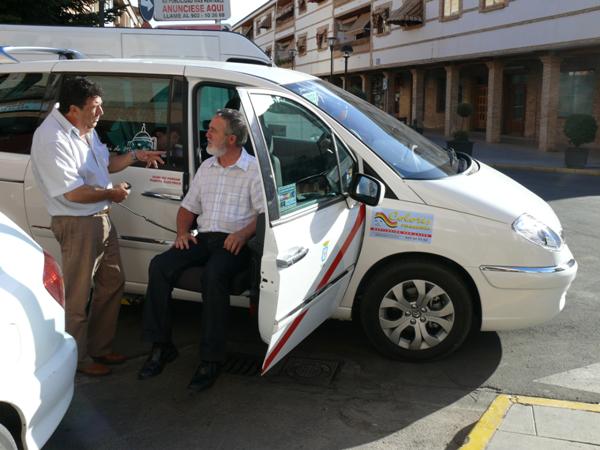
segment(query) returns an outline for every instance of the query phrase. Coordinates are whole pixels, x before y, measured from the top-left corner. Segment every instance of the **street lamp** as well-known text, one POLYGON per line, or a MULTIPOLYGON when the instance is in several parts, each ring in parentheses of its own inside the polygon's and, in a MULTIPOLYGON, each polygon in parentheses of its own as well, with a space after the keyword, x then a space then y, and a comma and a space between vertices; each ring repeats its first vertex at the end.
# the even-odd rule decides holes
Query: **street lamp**
POLYGON ((328 43, 330 51, 330 82, 333 83, 333 49, 337 39, 335 36, 331 36, 329 37, 328 38, 328 43))
POLYGON ((351 55, 353 52, 353 48, 351 45, 347 44, 340 49, 343 53, 344 61, 344 90, 348 90, 347 72, 348 68, 348 59, 351 55))
POLYGON ((297 49, 293 48, 289 50, 289 54, 291 61, 291 69, 294 70, 295 64, 295 57, 297 53, 297 49))

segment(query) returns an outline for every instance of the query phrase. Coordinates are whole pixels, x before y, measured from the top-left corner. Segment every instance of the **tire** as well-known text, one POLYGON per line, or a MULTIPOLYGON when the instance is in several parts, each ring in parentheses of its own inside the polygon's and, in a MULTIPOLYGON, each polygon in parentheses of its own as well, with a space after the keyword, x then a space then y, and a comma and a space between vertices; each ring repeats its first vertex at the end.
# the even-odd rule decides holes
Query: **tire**
POLYGON ((366 335, 377 350, 387 357, 415 361, 424 361, 446 356, 461 346, 470 331, 473 321, 473 298, 462 277, 457 272, 438 264, 421 261, 395 263, 384 268, 369 281, 360 305, 360 319, 366 335))
POLYGON ((0 424, 0 450, 17 450, 18 448, 15 441, 13 437, 7 428, 0 424))

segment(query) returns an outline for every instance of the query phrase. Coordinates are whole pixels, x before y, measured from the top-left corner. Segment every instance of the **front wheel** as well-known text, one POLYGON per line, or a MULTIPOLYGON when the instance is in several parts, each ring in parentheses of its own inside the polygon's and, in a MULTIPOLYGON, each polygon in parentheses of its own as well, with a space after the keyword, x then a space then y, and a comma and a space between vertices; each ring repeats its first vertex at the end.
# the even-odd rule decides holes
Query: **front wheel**
POLYGON ((389 265, 370 280, 360 305, 360 319, 366 334, 378 351, 391 358, 417 361, 426 360, 448 355, 457 349, 464 341, 471 328, 473 313, 473 299, 461 276, 456 272, 441 265, 423 262, 405 262, 389 265))

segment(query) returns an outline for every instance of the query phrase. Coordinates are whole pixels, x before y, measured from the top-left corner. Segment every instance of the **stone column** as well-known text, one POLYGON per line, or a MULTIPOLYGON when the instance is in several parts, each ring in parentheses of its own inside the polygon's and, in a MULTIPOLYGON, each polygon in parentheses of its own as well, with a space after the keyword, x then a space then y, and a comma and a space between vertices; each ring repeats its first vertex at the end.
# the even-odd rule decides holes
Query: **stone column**
POLYGON ((550 151, 556 149, 560 84, 560 71, 561 59, 555 55, 547 55, 540 58, 543 64, 541 97, 540 108, 539 149, 545 151, 550 151))
POLYGON ((384 111, 388 113, 393 115, 394 99, 394 95, 396 87, 395 86, 395 77, 393 72, 388 71, 384 71, 383 74, 387 84, 387 88, 384 92, 384 111))
POLYGON ((486 63, 488 70, 487 108, 486 121, 486 142, 492 143, 496 143, 500 142, 500 138, 502 127, 502 119, 503 79, 503 72, 504 64, 499 61, 491 61, 486 63))
POLYGON ((412 77, 412 87, 411 110, 411 124, 417 122, 419 126, 424 126, 424 94, 425 96, 424 85, 425 71, 422 69, 412 69, 410 70, 412 77))
POLYGON ((370 76, 366 74, 361 74, 360 76, 362 84, 361 87, 362 91, 366 94, 368 103, 372 101, 372 96, 371 87, 370 76))
POLYGON ((446 96, 445 113, 444 132, 447 137, 451 137, 452 133, 457 130, 457 115, 456 111, 458 103, 459 79, 460 75, 458 67, 454 65, 445 66, 446 74, 446 96))

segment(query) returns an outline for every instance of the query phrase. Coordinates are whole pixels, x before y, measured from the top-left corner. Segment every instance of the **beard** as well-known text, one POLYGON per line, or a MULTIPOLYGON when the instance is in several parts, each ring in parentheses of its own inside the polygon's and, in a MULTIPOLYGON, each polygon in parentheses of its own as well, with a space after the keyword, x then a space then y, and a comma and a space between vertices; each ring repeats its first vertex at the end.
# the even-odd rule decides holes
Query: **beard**
POLYGON ((223 156, 226 152, 226 148, 223 146, 220 147, 209 144, 208 144, 206 149, 207 153, 213 156, 218 157, 223 156))

